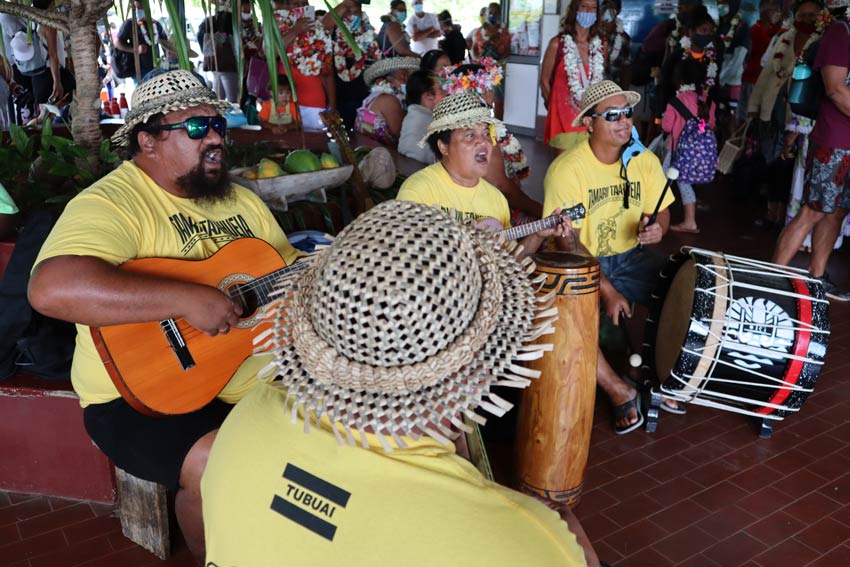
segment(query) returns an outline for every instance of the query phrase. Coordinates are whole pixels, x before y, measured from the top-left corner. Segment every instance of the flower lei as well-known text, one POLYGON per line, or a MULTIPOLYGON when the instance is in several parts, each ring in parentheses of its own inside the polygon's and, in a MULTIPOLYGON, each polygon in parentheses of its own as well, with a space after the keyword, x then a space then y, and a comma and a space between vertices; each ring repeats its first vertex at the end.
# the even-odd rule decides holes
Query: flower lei
POLYGON ((677 91, 677 96, 680 94, 687 92, 692 92, 696 91, 696 85, 692 83, 688 84, 685 84, 681 85, 679 89, 677 91))
POLYGON ((530 170, 526 157, 519 142, 512 134, 508 132, 506 126, 501 122, 497 125, 495 124, 491 125, 491 135, 502 152, 505 168, 505 173, 508 178, 513 178, 522 179, 528 177, 530 170))
POLYGON ((475 61, 484 68, 475 73, 465 73, 459 76, 451 73, 457 66, 444 67, 439 74, 439 80, 444 91, 449 95, 467 91, 474 91, 480 96, 501 84, 503 80, 503 73, 501 65, 495 60, 491 58, 483 58, 475 61))
POLYGON ((159 37, 158 28, 156 20, 152 20, 152 25, 154 32, 154 40, 152 44, 147 29, 147 27, 143 20, 139 20, 138 22, 141 32, 141 34, 145 42, 149 46, 159 45, 159 37))
MULTIPOLYGON (((335 70, 340 79, 345 82, 349 82, 360 76, 363 71, 367 61, 380 59, 382 54, 376 40, 375 32, 366 14, 362 12, 360 28, 351 32, 363 53, 361 57, 355 57, 354 53, 341 31, 337 28, 334 32, 333 45, 335 70), (353 63, 349 66, 348 61, 352 59, 353 63)), ((350 30, 354 15, 349 15, 343 21, 350 30)))
POLYGON ((688 36, 683 36, 683 26, 676 19, 676 25, 674 29, 671 33, 668 39, 668 45, 670 49, 675 49, 676 45, 680 43, 680 38, 683 39, 688 36))
POLYGON ((406 107, 406 96, 386 78, 382 77, 375 80, 372 85, 370 91, 373 94, 377 93, 384 94, 389 94, 395 96, 401 103, 403 107, 406 107))
MULTIPOLYGON (((718 66, 716 62, 716 54, 713 42, 706 44, 704 56, 708 62, 706 73, 706 78, 704 84, 705 91, 709 90, 715 85, 718 71, 718 66)), ((690 55, 691 42, 689 37, 685 36, 681 40, 680 44, 683 50, 682 61, 686 60, 690 55)))
POLYGON ((582 64, 576 43, 569 34, 563 34, 564 67, 567 75, 572 101, 568 101, 576 108, 580 108, 582 95, 588 86, 602 80, 604 76, 605 51, 600 36, 595 36, 591 41, 589 47, 589 73, 585 79, 578 66, 582 64))
POLYGON ((732 18, 730 22, 730 26, 726 34, 721 34, 720 37, 724 44, 725 49, 728 50, 734 37, 736 31, 741 21, 741 17, 740 13, 736 13, 732 18))
MULTIPOLYGON (((294 62, 299 71, 306 76, 317 76, 328 70, 332 59, 332 53, 330 49, 330 39, 321 25, 316 25, 313 29, 298 36, 287 49, 290 61, 294 62)), ((301 15, 291 10, 276 10, 275 15, 280 31, 284 33, 293 27, 301 15)))
POLYGON ((621 18, 617 17, 616 22, 616 27, 615 38, 612 49, 609 55, 609 61, 616 61, 621 51, 623 42, 624 28, 624 24, 621 18))

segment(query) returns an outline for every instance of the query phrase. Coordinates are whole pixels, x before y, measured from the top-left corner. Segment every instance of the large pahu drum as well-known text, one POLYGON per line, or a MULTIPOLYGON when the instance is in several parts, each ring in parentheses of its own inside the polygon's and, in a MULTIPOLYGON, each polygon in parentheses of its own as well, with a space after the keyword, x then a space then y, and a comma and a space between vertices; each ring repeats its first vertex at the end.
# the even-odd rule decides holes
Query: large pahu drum
POLYGON ((518 484, 521 490, 569 507, 575 506, 579 500, 587 461, 593 420, 598 345, 600 268, 596 259, 565 252, 541 252, 533 257, 537 265, 536 275, 545 277, 540 293, 544 295, 555 293, 554 303, 559 317, 554 326, 554 335, 540 337, 537 343, 551 343, 555 346, 541 358, 527 363, 530 368, 540 371, 541 375, 523 392, 518 419, 516 442, 518 484))
POLYGON ((695 248, 683 248, 681 253, 672 257, 662 272, 659 285, 651 302, 643 357, 649 371, 658 377, 663 395, 679 400, 769 419, 781 419, 790 412, 798 411, 817 381, 826 353, 829 330, 828 303, 821 283, 801 270, 695 248))

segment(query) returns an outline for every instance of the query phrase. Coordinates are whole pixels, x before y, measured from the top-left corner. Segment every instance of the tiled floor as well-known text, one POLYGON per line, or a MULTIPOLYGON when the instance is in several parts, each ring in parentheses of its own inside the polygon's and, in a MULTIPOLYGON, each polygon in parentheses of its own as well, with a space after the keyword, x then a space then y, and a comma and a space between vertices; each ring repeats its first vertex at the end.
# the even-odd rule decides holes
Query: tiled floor
MULTIPOLYGON (((602 559, 618 567, 850 567, 850 311, 850 303, 830 306, 832 331, 825 370, 800 414, 779 423, 771 440, 759 440, 751 423, 742 416, 690 405, 687 416, 662 415, 657 433, 648 434, 642 430, 623 436, 613 435, 607 403, 598 396, 585 491, 577 512, 602 559)), ((124 539, 110 507, 42 497, 0 493, 0 567, 22 567, 194 565, 184 545, 177 539, 175 555, 165 563, 124 539)), ((713 210, 699 213, 702 234, 683 237, 671 234, 662 245, 665 253, 687 244, 768 260, 775 242, 775 233, 751 227, 751 217, 731 188, 722 184, 702 194, 713 210)), ((846 249, 833 255, 829 268, 834 280, 850 288, 850 254, 846 249)), ((541 152, 530 151, 532 163, 546 163, 541 152)), ((805 266, 804 253, 795 260, 805 266)))

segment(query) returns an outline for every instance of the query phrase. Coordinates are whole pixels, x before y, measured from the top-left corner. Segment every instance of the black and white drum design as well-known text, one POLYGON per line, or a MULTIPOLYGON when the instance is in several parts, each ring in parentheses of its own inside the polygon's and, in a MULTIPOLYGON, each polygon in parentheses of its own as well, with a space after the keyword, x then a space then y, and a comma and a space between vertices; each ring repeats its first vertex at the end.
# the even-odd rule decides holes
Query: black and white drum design
POLYGON ((810 277, 806 271, 695 248, 683 248, 680 254, 672 256, 661 273, 660 283, 652 298, 643 353, 644 370, 658 379, 664 396, 683 401, 769 419, 781 419, 789 413, 798 411, 817 381, 826 353, 829 330, 828 305, 821 282, 810 277))

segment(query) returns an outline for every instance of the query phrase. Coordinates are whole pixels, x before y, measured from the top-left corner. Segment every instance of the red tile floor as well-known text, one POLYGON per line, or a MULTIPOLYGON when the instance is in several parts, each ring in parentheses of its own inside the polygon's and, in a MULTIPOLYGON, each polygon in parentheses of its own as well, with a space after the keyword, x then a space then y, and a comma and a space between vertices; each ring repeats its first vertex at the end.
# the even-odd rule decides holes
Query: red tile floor
MULTIPOLYGON (((825 368, 814 391, 800 413, 778 423, 771 439, 760 440, 750 422, 743 416, 690 405, 686 416, 662 414, 656 434, 639 430, 624 436, 613 435, 607 403, 598 395, 584 495, 576 511, 602 558, 617 567, 850 567, 850 384, 850 304, 831 303, 831 334, 825 368)), ((194 565, 185 545, 176 540, 174 556, 165 563, 123 538, 112 507, 36 496, 0 493, 0 567, 22 567, 194 565)), ((775 233, 752 227, 752 216, 731 187, 721 184, 700 194, 713 209, 698 213, 702 234, 683 237, 671 234, 663 245, 664 253, 689 244, 760 259, 769 259, 775 240, 775 233)), ((850 287, 850 253, 845 245, 830 261, 831 278, 845 287, 850 287)), ((532 165, 545 163, 545 154, 531 151, 532 165)), ((800 253, 794 262, 804 267, 807 255, 800 253)), ((492 455, 498 465, 498 447, 492 455)))

